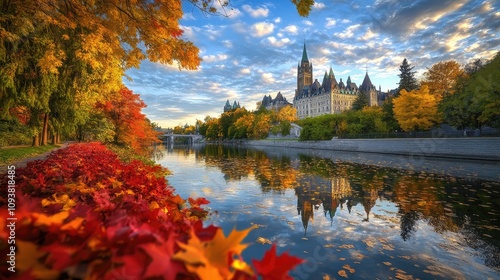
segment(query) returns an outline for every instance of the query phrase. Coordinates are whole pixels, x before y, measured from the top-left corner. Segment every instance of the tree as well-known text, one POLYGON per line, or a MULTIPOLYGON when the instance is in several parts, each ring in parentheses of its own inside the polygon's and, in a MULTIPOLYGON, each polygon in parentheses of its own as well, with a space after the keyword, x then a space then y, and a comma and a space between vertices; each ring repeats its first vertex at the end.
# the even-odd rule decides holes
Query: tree
POLYGON ((398 90, 396 94, 397 95, 403 90, 410 91, 418 89, 418 84, 416 79, 414 76, 416 72, 412 71, 414 67, 415 66, 411 67, 406 58, 405 58, 400 66, 400 69, 399 69, 401 73, 399 74, 400 80, 398 90))
POLYGON ((403 89, 398 97, 393 100, 395 117, 402 129, 406 131, 424 130, 428 129, 440 120, 437 108, 438 101, 435 95, 429 93, 427 86, 424 86, 417 90, 407 91, 403 89))
POLYGON ((111 122, 114 127, 114 142, 120 144, 125 144, 140 153, 142 152, 144 148, 159 140, 157 137, 158 132, 154 131, 151 123, 141 111, 146 105, 140 98, 138 94, 135 94, 125 86, 115 94, 115 98, 113 100, 97 104, 97 108, 101 110, 111 122))
POLYGON ((363 91, 360 91, 358 95, 354 101, 352 105, 352 106, 351 110, 356 111, 362 110, 365 107, 369 106, 369 101, 368 94, 363 91))
POLYGON ((297 109, 292 107, 293 106, 284 106, 286 107, 282 107, 278 112, 277 117, 277 121, 280 122, 287 121, 291 123, 296 121, 298 120, 297 115, 297 109))
POLYGON ((449 61, 445 61, 439 62, 435 64, 424 73, 424 78, 422 82, 422 86, 425 85, 428 87, 430 93, 436 95, 440 99, 447 95, 455 93, 455 89, 458 79, 464 78, 465 73, 461 66, 455 61, 451 60, 449 61))
POLYGON ((488 125, 500 128, 500 52, 498 52, 494 59, 484 64, 476 62, 471 64, 474 66, 469 68, 469 76, 457 83, 456 92, 454 95, 445 97, 440 104, 439 108, 442 113, 445 121, 450 124, 461 128, 470 127, 479 128, 483 125, 488 125))

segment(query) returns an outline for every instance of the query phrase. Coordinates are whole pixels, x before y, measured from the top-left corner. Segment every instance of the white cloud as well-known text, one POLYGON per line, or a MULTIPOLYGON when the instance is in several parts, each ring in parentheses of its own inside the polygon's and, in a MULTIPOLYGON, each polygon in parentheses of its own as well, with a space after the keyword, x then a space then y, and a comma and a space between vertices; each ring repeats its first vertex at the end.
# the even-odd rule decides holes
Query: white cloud
POLYGON ((274 31, 274 24, 266 22, 260 22, 253 24, 251 27, 252 36, 257 37, 261 37, 270 34, 274 31))
POLYGON ((280 23, 281 21, 281 17, 276 17, 278 18, 274 19, 274 23, 280 23))
POLYGON ((240 69, 239 73, 244 74, 242 75, 247 75, 251 73, 251 70, 248 68, 242 68, 244 69, 240 69))
POLYGON ((272 73, 262 73, 261 76, 261 78, 264 83, 271 84, 275 82, 275 78, 274 80, 272 73))
POLYGON ((308 20, 304 20, 302 21, 304 25, 309 26, 314 26, 314 23, 312 21, 308 20))
POLYGON ((232 41, 228 40, 223 40, 222 43, 226 48, 232 48, 233 46, 233 45, 232 41))
POLYGON ((176 107, 161 107, 163 108, 159 108, 156 110, 160 111, 175 113, 182 113, 184 110, 180 108, 176 107))
POLYGON ((326 22, 325 27, 329 28, 335 26, 336 24, 336 20, 331 18, 326 18, 326 22))
POLYGON ((284 28, 284 32, 285 31, 291 34, 298 34, 298 27, 294 25, 288 25, 288 26, 284 28))
POLYGON ((371 31, 371 29, 369 28, 364 35, 361 36, 360 39, 365 40, 369 40, 379 35, 371 31))
POLYGON ((271 36, 272 37, 268 37, 267 40, 272 46, 277 47, 282 47, 291 43, 290 39, 287 38, 277 39, 275 37, 271 36))
POLYGON ((316 10, 320 10, 325 8, 325 4, 321 2, 315 2, 313 5, 312 9, 316 10))
POLYGON ((247 33, 248 29, 248 26, 243 22, 240 21, 233 24, 232 23, 232 27, 236 32, 241 33, 247 33))
POLYGON ((362 26, 360 24, 356 24, 356 25, 349 26, 344 32, 340 33, 335 33, 335 35, 342 39, 351 38, 354 36, 354 31, 355 31, 362 26))
POLYGON ((227 55, 223 54, 219 54, 215 55, 212 55, 202 56, 203 61, 207 63, 217 62, 226 60, 228 57, 227 55))
POLYGON ((243 14, 240 10, 236 8, 233 8, 229 10, 226 10, 227 14, 229 18, 230 19, 234 19, 239 17, 243 14))
POLYGON ((182 17, 183 20, 194 20, 196 19, 192 13, 184 13, 182 17))
POLYGON ((248 13, 251 17, 257 18, 260 17, 267 17, 269 13, 269 9, 265 8, 267 7, 262 7, 254 9, 249 5, 243 5, 242 7, 244 11, 248 13))

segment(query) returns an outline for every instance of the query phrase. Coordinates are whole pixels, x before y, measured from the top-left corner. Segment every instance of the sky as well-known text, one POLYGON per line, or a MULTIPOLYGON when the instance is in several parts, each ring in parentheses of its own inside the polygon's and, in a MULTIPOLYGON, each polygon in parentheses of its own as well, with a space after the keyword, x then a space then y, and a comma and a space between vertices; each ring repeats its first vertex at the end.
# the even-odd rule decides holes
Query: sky
POLYGON ((426 70, 439 61, 454 60, 462 64, 478 59, 491 59, 500 49, 500 0, 379 0, 375 1, 361 0, 317 0, 308 17, 300 17, 291 1, 249 1, 231 0, 225 16, 206 15, 184 0, 183 5, 184 15, 180 23, 184 31, 183 39, 193 42, 199 49, 203 60, 197 71, 179 70, 178 65, 164 65, 143 60, 139 69, 129 69, 124 83, 128 88, 139 94, 148 107, 142 110, 149 119, 164 128, 195 124, 196 120, 204 120, 206 116, 219 117, 227 100, 232 104, 235 100, 243 107, 251 111, 256 109, 256 103, 268 95, 275 98, 279 91, 292 104, 296 88, 297 66, 302 57, 302 51, 305 42, 308 57, 313 66, 313 78, 321 82, 325 72, 332 68, 338 83, 341 78, 345 82, 349 75, 354 83, 360 85, 367 70, 373 84, 385 91, 397 88, 399 67, 405 57, 413 67, 419 80, 426 70))

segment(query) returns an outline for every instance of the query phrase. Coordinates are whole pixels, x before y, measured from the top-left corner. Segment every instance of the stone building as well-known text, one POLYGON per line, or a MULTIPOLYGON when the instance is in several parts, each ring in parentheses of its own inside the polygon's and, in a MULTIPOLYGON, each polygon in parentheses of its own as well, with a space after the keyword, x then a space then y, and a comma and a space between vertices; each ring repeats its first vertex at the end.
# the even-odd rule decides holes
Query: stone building
POLYGON ((331 67, 329 71, 325 73, 321 84, 316 78, 313 82, 313 67, 308 58, 305 44, 304 43, 302 58, 297 67, 297 87, 292 105, 297 109, 297 115, 299 119, 303 119, 307 117, 313 117, 325 114, 336 114, 350 109, 357 96, 362 93, 368 95, 369 102, 369 106, 374 106, 378 105, 378 92, 370 79, 367 71, 360 87, 351 81, 350 75, 345 83, 340 79, 338 83, 331 67))
POLYGON ((234 109, 241 108, 239 102, 234 101, 233 105, 231 106, 230 102, 228 101, 230 100, 227 100, 225 105, 224 108, 224 112, 226 112, 230 111, 234 109))
POLYGON ((265 95, 262 101, 257 103, 257 107, 259 108, 264 107, 268 110, 274 110, 278 111, 282 108, 286 106, 292 106, 292 104, 286 100, 286 98, 280 93, 282 92, 278 92, 277 96, 274 99, 270 96, 272 95, 266 96, 265 95))

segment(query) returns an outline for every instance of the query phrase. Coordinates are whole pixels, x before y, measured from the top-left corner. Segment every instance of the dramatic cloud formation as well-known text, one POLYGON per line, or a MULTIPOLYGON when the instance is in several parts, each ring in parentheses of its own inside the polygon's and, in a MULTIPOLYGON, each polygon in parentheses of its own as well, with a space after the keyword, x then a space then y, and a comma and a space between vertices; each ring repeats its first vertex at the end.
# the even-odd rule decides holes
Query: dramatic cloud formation
POLYGON ((492 58, 500 49, 500 1, 488 0, 427 0, 405 1, 391 0, 317 1, 307 19, 299 17, 295 7, 288 1, 231 1, 232 5, 224 10, 229 17, 204 15, 184 1, 186 12, 181 22, 184 32, 183 37, 198 46, 203 61, 197 71, 179 71, 177 64, 167 66, 144 61, 139 69, 131 69, 126 73, 132 80, 124 79, 124 83, 136 93, 140 94, 148 106, 144 111, 149 118, 163 127, 191 124, 208 116, 219 117, 227 100, 236 101, 249 110, 254 110, 258 101, 265 95, 275 96, 280 91, 289 101, 293 101, 296 84, 297 65, 302 56, 303 44, 306 43, 308 57, 313 64, 314 78, 321 82, 324 73, 332 67, 337 79, 346 81, 349 75, 354 83, 360 84, 367 70, 373 83, 384 91, 397 88, 399 67, 404 58, 408 59, 419 75, 436 62, 453 59, 463 64, 477 58, 492 58))

